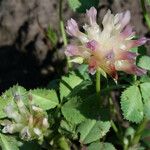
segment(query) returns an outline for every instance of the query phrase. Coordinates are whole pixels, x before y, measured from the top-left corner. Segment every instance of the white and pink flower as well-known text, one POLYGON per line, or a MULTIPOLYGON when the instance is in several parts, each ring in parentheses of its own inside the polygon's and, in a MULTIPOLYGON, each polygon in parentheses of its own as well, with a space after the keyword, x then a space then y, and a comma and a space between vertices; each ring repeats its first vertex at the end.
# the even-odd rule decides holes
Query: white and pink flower
POLYGON ((80 63, 83 62, 88 64, 89 66, 89 73, 94 74, 98 68, 102 69, 105 72, 110 75, 114 78, 117 79, 117 71, 123 71, 129 74, 134 74, 138 76, 139 76, 146 73, 146 70, 138 67, 136 65, 136 58, 138 54, 130 51, 131 48, 136 47, 137 47, 146 43, 147 39, 143 37, 137 40, 133 40, 134 35, 135 37, 135 33, 133 30, 131 25, 129 24, 131 16, 130 11, 122 12, 124 13, 119 13, 115 15, 111 14, 111 10, 108 10, 102 21, 103 29, 100 28, 96 21, 97 12, 95 8, 91 7, 86 13, 88 20, 89 24, 85 24, 83 27, 86 33, 82 33, 79 29, 78 25, 75 20, 71 19, 67 22, 67 26, 66 29, 68 34, 77 38, 78 38, 81 44, 79 45, 68 45, 65 52, 66 55, 72 57, 72 62, 74 62, 78 63, 78 60, 80 60, 80 63), (81 61, 82 58, 83 61, 81 61))

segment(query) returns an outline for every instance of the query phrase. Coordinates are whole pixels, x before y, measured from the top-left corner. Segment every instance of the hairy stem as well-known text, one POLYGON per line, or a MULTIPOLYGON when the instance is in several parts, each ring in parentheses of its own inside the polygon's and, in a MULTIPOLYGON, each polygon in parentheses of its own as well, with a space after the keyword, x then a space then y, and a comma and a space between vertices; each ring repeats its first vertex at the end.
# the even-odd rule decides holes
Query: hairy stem
MULTIPOLYGON (((59 13, 60 27, 61 33, 63 40, 64 46, 66 47, 68 43, 66 34, 65 29, 64 23, 62 15, 63 11, 62 10, 62 4, 63 0, 59 0, 59 13)), ((71 68, 72 66, 70 60, 69 56, 68 58, 67 56, 67 62, 68 68, 71 68)))
POLYGON ((143 11, 143 15, 150 30, 150 17, 146 9, 145 4, 145 0, 139 0, 141 1, 142 11, 143 11))

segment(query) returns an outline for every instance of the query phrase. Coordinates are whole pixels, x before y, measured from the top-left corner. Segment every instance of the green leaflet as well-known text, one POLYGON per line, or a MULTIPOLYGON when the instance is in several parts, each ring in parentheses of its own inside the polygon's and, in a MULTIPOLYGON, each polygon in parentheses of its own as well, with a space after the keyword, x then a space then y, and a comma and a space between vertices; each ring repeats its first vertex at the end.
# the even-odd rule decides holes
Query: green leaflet
POLYGON ((82 13, 86 11, 86 9, 88 9, 93 6, 96 7, 98 6, 99 2, 99 0, 87 0, 89 1, 85 0, 68 0, 69 5, 72 10, 77 12, 82 13))
POLYGON ((150 62, 150 57, 148 56, 140 56, 138 59, 137 65, 142 68, 149 70, 150 70, 150 64, 149 66, 150 62))
POLYGON ((61 102, 65 96, 66 97, 70 92, 71 92, 73 88, 80 84, 83 80, 79 77, 76 75, 74 74, 76 73, 71 73, 67 76, 63 76, 61 80, 59 90, 60 88, 60 94, 61 102))
POLYGON ((82 100, 78 97, 75 97, 69 100, 69 101, 64 104, 61 110, 63 115, 67 121, 73 124, 78 124, 82 122, 84 119, 85 121, 85 118, 84 113, 83 115, 80 111, 81 104, 82 105, 79 101, 80 101, 82 100))
POLYGON ((2 149, 3 150, 19 150, 18 145, 18 143, 14 137, 5 135, 0 133, 0 146, 2 149))
POLYGON ((142 99, 139 88, 135 85, 131 86, 124 91, 121 96, 121 108, 123 112, 123 114, 125 118, 126 119, 133 122, 139 123, 143 118, 144 113, 143 112, 143 106, 142 99))
POLYGON ((150 119, 150 82, 146 82, 141 84, 140 85, 141 91, 143 99, 144 107, 144 113, 146 117, 150 119))
POLYGON ((33 103, 40 107, 41 108, 45 110, 48 110, 56 107, 59 103, 59 102, 56 92, 54 90, 40 89, 36 89, 34 90, 30 90, 29 95, 30 93, 30 97, 32 98, 33 103))
POLYGON ((110 143, 105 142, 107 143, 98 142, 95 142, 91 144, 90 144, 87 149, 88 150, 116 150, 114 146, 110 143))
POLYGON ((67 121, 62 120, 60 124, 60 127, 59 132, 64 135, 68 135, 67 136, 72 138, 73 139, 77 139, 78 135, 77 137, 76 129, 76 125, 72 125, 72 124, 67 122, 67 121))
POLYGON ((77 9, 81 6, 81 2, 78 0, 68 0, 69 5, 72 10, 75 11, 77 10, 75 9, 77 9))
POLYGON ((150 0, 147 0, 147 4, 150 5, 150 0))
POLYGON ((111 126, 109 121, 104 121, 106 122, 94 120, 88 119, 90 120, 86 120, 80 124, 77 130, 80 134, 80 142, 86 144, 99 140, 101 138, 106 135, 107 132, 109 131, 110 127, 111 126))

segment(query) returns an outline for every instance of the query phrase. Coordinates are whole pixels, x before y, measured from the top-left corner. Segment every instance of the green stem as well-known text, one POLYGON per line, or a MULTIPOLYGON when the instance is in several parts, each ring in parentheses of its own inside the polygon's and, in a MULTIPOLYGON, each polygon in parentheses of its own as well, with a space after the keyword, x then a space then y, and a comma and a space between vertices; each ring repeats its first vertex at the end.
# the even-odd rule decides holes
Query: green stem
POLYGON ((61 137, 58 141, 59 146, 61 150, 70 150, 69 144, 68 143, 66 139, 64 138, 66 137, 61 137))
POLYGON ((120 134, 118 129, 113 120, 111 120, 111 126, 116 134, 117 137, 119 141, 117 141, 121 144, 123 144, 122 135, 120 134))
POLYGON ((146 9, 145 4, 145 0, 140 0, 141 2, 142 9, 144 17, 149 28, 150 30, 150 17, 146 9))
MULTIPOLYGON (((66 47, 68 43, 66 34, 65 29, 64 23, 62 15, 63 11, 62 10, 62 4, 63 0, 59 0, 59 13, 60 27, 61 33, 63 40, 64 46, 66 47)), ((68 68, 71 68, 72 66, 70 60, 69 56, 68 58, 67 56, 67 62, 68 68)))
POLYGON ((113 129, 116 134, 117 136, 118 134, 118 130, 114 122, 113 121, 112 119, 111 121, 111 125, 113 129))
POLYGON ((137 129, 135 133, 134 137, 131 142, 131 145, 134 145, 139 143, 141 136, 148 122, 149 121, 145 118, 141 123, 137 129))
POLYGON ((97 71, 96 74, 96 91, 97 95, 100 95, 100 71, 97 71))

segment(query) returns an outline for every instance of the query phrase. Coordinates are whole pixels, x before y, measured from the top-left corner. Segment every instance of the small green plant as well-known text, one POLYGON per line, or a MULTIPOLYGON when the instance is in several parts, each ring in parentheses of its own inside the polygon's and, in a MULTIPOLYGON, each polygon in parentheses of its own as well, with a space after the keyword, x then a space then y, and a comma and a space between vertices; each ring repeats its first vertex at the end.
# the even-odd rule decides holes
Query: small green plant
MULTIPOLYGON (((15 150, 32 149, 39 150, 43 149, 54 150, 106 150, 132 150, 149 149, 150 145, 146 138, 150 136, 150 129, 146 127, 150 119, 150 65, 149 67, 150 59, 146 52, 146 48, 143 45, 149 40, 144 37, 137 39, 130 24, 131 15, 129 11, 113 15, 109 9, 102 22, 103 28, 101 29, 96 20, 97 10, 92 6, 98 4, 97 0, 90 1, 68 0, 70 6, 74 11, 83 12, 87 9, 86 13, 89 23, 83 26, 85 33, 80 31, 78 25, 74 19, 70 19, 67 23, 66 31, 69 35, 79 39, 79 44, 68 44, 65 31, 62 13, 62 0, 60 0, 60 26, 64 44, 66 47, 65 53, 67 57, 69 72, 56 82, 50 83, 48 87, 44 89, 34 89, 28 90, 18 85, 13 86, 2 94, 0 98, 0 145, 3 150, 15 150), (79 65, 76 69, 72 69, 72 63, 78 63, 79 65)), ((49 27, 47 35, 54 47, 57 42, 57 37, 54 31, 49 27)))

